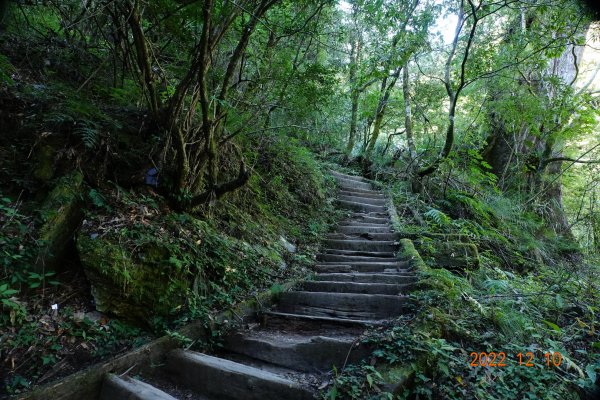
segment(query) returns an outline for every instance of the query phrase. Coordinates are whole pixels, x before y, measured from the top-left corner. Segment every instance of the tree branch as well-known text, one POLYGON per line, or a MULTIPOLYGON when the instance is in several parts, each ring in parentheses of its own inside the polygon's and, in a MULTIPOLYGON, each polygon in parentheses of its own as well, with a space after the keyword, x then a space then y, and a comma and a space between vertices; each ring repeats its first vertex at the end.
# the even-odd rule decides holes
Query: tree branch
POLYGON ((550 158, 543 161, 541 166, 542 168, 553 162, 563 162, 563 161, 575 163, 589 164, 593 164, 600 163, 600 160, 585 160, 575 159, 567 157, 553 157, 555 158, 550 158))
POLYGON ((219 199, 225 194, 237 189, 242 186, 244 186, 252 174, 246 169, 245 163, 241 160, 238 176, 231 180, 222 184, 215 185, 204 192, 192 198, 189 203, 189 208, 194 208, 202 204, 219 199))

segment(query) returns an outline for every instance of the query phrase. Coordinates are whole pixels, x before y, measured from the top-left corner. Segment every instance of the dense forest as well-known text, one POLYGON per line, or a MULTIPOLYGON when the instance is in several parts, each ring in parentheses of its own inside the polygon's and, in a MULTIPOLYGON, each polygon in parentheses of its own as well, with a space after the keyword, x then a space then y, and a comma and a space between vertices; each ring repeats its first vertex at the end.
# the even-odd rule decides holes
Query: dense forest
POLYGON ((228 323, 215 323, 217 313, 265 291, 277 296, 287 283, 308 276, 323 237, 344 215, 334 200, 337 185, 328 171, 339 170, 373 180, 398 210, 394 231, 412 242, 423 260, 417 289, 410 294, 416 308, 386 326, 367 330, 362 339, 374 349, 369 358, 333 371, 319 390, 325 399, 516 399, 593 399, 600 387, 600 289, 600 24, 600 14, 573 0, 0 0, 0 398, 17 396, 166 335, 192 346, 177 329, 198 320, 211 334, 193 345, 206 352, 219 347, 228 323), (502 353, 512 361, 502 368, 471 363, 480 354, 502 353), (514 361, 527 353, 538 360, 531 368, 514 361))

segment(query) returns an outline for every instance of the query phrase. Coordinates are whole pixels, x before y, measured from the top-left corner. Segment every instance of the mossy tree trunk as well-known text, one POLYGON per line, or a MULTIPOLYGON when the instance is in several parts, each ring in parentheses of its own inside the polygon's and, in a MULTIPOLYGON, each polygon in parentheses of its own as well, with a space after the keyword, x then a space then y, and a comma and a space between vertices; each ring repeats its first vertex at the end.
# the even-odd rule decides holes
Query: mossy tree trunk
POLYGON ((168 168, 167 156, 174 155, 174 197, 182 209, 191 208, 215 199, 245 184, 250 176, 242 159, 237 177, 225 182, 219 182, 220 158, 223 147, 231 137, 224 136, 224 125, 229 112, 229 92, 238 71, 241 80, 242 60, 251 37, 261 19, 280 0, 263 0, 250 2, 244 7, 225 7, 216 0, 208 0, 202 3, 201 24, 202 28, 198 42, 191 50, 191 62, 184 76, 178 81, 172 94, 163 101, 156 90, 159 78, 153 67, 157 62, 156 57, 148 48, 149 39, 144 30, 143 7, 140 0, 128 2, 121 12, 126 19, 131 31, 140 85, 144 90, 149 108, 162 130, 162 137, 165 148, 163 154, 163 167, 168 168), (228 42, 235 37, 234 47, 225 61, 223 73, 215 83, 214 77, 220 74, 211 74, 216 51, 227 35, 228 42), (238 36, 230 32, 236 24, 241 25, 238 36), (196 116, 198 109, 202 115, 196 116))
POLYGON ((403 66, 401 66, 396 68, 392 75, 383 79, 380 88, 380 96, 375 114, 373 129, 369 138, 364 157, 366 162, 370 162, 374 148, 381 132, 383 121, 388 104, 391 93, 397 81, 403 66))
POLYGON ((351 48, 349 78, 349 82, 351 89, 351 106, 350 127, 349 134, 344 156, 347 161, 350 158, 356 142, 357 130, 358 109, 360 93, 358 86, 357 68, 361 58, 362 37, 362 33, 358 31, 359 27, 356 20, 357 14, 356 4, 353 8, 353 15, 357 37, 352 39, 351 44, 351 48))

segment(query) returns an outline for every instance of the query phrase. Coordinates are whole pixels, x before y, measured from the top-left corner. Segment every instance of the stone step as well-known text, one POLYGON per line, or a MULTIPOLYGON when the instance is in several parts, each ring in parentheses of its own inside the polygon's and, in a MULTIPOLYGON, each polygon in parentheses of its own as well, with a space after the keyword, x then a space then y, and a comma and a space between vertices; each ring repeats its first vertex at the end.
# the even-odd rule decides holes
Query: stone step
POLYGON ((385 206, 378 205, 374 205, 357 202, 342 200, 336 200, 338 205, 346 209, 354 211, 367 212, 388 212, 385 206))
POLYGON ((335 233, 357 234, 376 233, 393 233, 389 225, 362 225, 356 224, 354 225, 338 225, 335 229, 335 233))
POLYGON ((417 282, 418 278, 412 273, 405 273, 401 274, 397 273, 322 273, 314 276, 315 281, 319 281, 326 282, 330 281, 339 282, 349 282, 372 283, 396 284, 409 285, 417 282))
POLYGON ((318 264, 312 267, 313 270, 319 274, 324 273, 387 273, 408 272, 408 269, 395 267, 383 267, 376 264, 365 266, 353 266, 342 264, 338 264, 332 263, 331 265, 323 264, 318 264))
POLYGON ((352 190, 356 189, 371 190, 373 189, 372 185, 369 183, 353 180, 341 178, 335 178, 336 182, 341 190, 352 190))
POLYGON ((360 239, 364 240, 385 241, 399 241, 401 237, 399 234, 395 233, 331 233, 326 236, 327 239, 348 240, 356 240, 360 239))
POLYGON ((337 227, 344 226, 350 226, 363 227, 367 228, 372 227, 376 228, 379 227, 388 227, 389 229, 389 220, 384 222, 383 221, 379 222, 358 221, 347 220, 343 221, 339 221, 341 222, 335 227, 337 231, 337 227))
POLYGON ((361 251, 348 250, 334 249, 324 249, 320 254, 332 254, 343 255, 356 256, 379 257, 395 257, 395 253, 391 252, 383 252, 361 251))
POLYGON ((381 221, 373 222, 357 220, 347 219, 340 222, 336 227, 336 232, 338 227, 358 227, 363 228, 378 227, 382 227, 387 228, 391 231, 390 224, 389 226, 389 221, 381 221))
POLYGON ((216 399, 231 400, 277 400, 283 398, 294 400, 303 400, 314 399, 313 394, 308 390, 297 383, 286 378, 273 373, 225 359, 187 350, 178 349, 172 351, 168 354, 166 363, 173 379, 180 384, 190 387, 199 393, 205 394, 216 399))
POLYGON ((328 262, 320 262, 313 267, 314 270, 319 273, 349 273, 356 272, 360 273, 381 272, 408 272, 410 267, 410 263, 406 261, 384 262, 368 262, 364 261, 360 262, 347 262, 343 263, 337 262, 328 262))
POLYGON ((360 190, 339 190, 337 195, 346 196, 353 196, 369 198, 380 199, 384 199, 386 198, 384 194, 378 191, 360 190))
POLYGON ((397 295, 402 293, 406 293, 410 289, 411 285, 376 283, 348 282, 342 281, 305 281, 300 284, 303 291, 317 292, 340 293, 378 294, 393 295, 397 295))
POLYGON ((344 201, 365 204, 383 206, 387 203, 387 199, 383 198, 364 197, 355 195, 353 196, 338 194, 337 198, 339 202, 340 201, 344 201))
POLYGON ((370 195, 375 194, 379 195, 384 196, 383 192, 379 190, 375 189, 370 189, 350 188, 341 188, 337 190, 339 191, 337 192, 345 192, 361 194, 365 194, 370 195))
POLYGON ((408 297, 404 296, 373 294, 335 293, 330 293, 299 291, 281 292, 278 303, 278 311, 301 314, 363 320, 368 319, 387 319, 398 315, 405 311, 408 306, 408 297))
POLYGON ((371 183, 372 181, 364 177, 356 175, 352 175, 333 170, 329 170, 330 174, 336 178, 352 180, 362 182, 371 183))
POLYGON ((383 218, 390 219, 389 213, 387 211, 385 212, 367 212, 369 213, 361 212, 355 212, 351 213, 350 218, 363 218, 368 217, 383 218))
POLYGON ((327 239, 323 241, 323 246, 329 249, 349 250, 360 251, 387 252, 393 252, 399 249, 398 242, 390 241, 386 241, 364 240, 360 239, 356 240, 338 239, 327 239))
POLYGON ((107 374, 103 381, 99 399, 100 400, 177 400, 176 398, 149 384, 127 376, 122 377, 112 374, 107 374))
POLYGON ((282 312, 278 311, 265 311, 262 313, 263 321, 262 325, 266 328, 282 329, 280 328, 290 329, 290 327, 297 331, 306 331, 311 332, 316 331, 320 332, 328 328, 332 329, 359 330, 358 334, 362 333, 365 327, 372 326, 378 326, 384 324, 384 321, 372 319, 353 319, 322 316, 282 312))
POLYGON ((391 219, 387 216, 381 217, 368 216, 361 214, 357 214, 359 215, 354 215, 344 220, 343 220, 338 224, 343 225, 351 225, 355 223, 366 224, 384 224, 386 225, 390 223, 391 219))
POLYGON ((355 339, 355 335, 348 335, 341 331, 331 332, 336 336, 306 335, 284 331, 261 330, 249 332, 236 333, 227 337, 224 342, 224 346, 227 350, 276 365, 304 372, 321 372, 331 370, 333 366, 339 367, 343 365, 351 349, 352 349, 350 362, 357 361, 369 355, 369 351, 366 346, 353 346, 355 339))
POLYGON ((385 257, 379 257, 357 256, 351 256, 331 254, 324 254, 322 253, 317 255, 317 259, 320 263, 325 262, 341 264, 345 264, 361 262, 384 262, 382 263, 390 262, 394 262, 395 258, 385 257))

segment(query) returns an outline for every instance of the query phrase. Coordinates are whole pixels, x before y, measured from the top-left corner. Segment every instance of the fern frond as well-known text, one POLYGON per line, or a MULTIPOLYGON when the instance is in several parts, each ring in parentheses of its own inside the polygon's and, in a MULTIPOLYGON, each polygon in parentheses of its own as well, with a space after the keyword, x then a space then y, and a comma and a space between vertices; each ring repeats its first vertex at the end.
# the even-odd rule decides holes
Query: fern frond
POLYGON ((100 133, 96 125, 88 121, 83 122, 78 124, 77 128, 73 131, 77 134, 80 135, 84 144, 87 149, 93 149, 98 144, 100 133))
POLYGON ((424 217, 429 220, 433 221, 434 223, 438 225, 443 226, 449 225, 452 221, 452 219, 447 215, 443 212, 437 209, 433 208, 430 209, 430 210, 424 213, 424 217))

